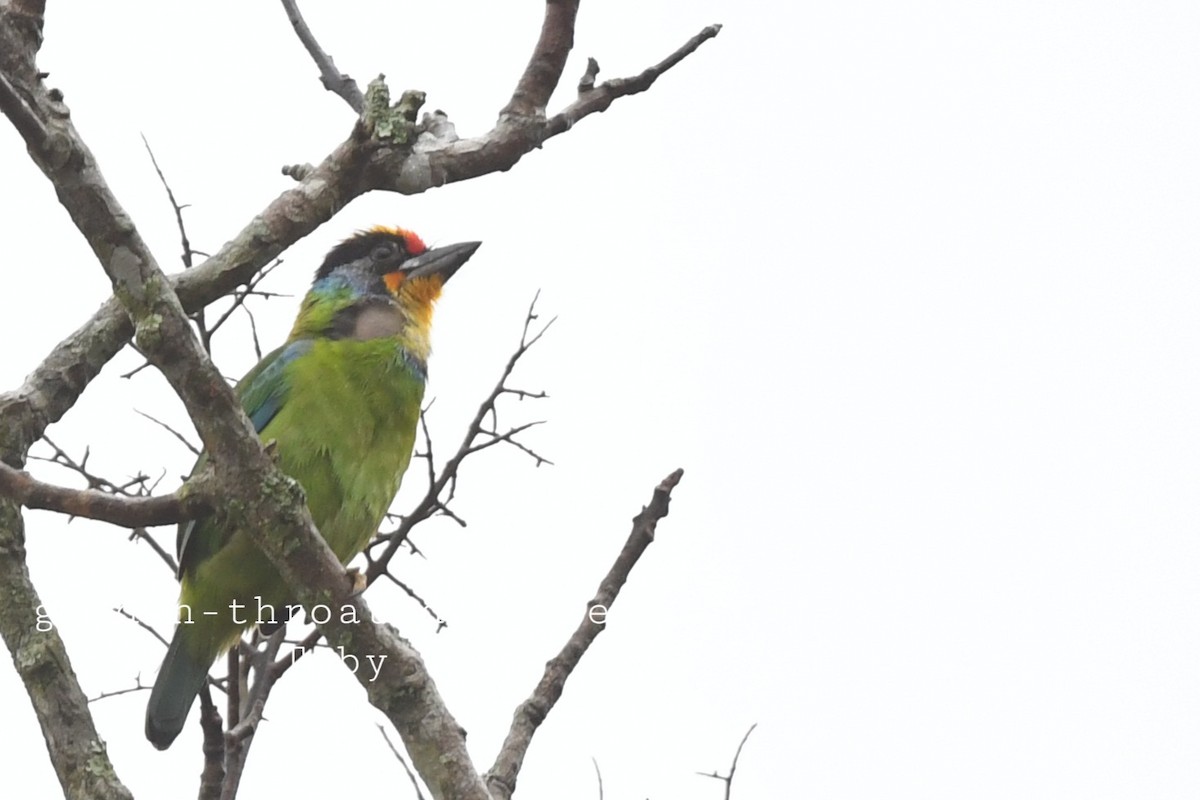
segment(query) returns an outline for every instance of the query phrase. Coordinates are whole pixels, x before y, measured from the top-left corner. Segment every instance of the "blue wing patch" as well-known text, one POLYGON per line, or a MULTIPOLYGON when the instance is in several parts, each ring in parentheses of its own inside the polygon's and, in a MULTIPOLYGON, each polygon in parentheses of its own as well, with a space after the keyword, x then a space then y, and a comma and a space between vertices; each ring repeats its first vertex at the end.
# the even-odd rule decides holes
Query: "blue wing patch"
MULTIPOLYGON (((236 391, 245 412, 257 430, 260 434, 285 404, 289 388, 285 372, 290 363, 312 350, 313 340, 297 340, 280 347, 266 356, 239 382, 236 391)), ((199 520, 187 520, 180 524, 177 532, 176 551, 178 559, 178 578, 192 566, 205 560, 224 543, 212 535, 198 535, 199 520)), ((193 472, 204 462, 202 455, 193 472)))
POLYGON ((286 399, 289 387, 285 378, 285 371, 291 363, 311 350, 313 346, 312 340, 305 339, 289 343, 270 354, 239 383, 237 392, 242 402, 243 408, 257 431, 261 433, 282 407, 286 399))

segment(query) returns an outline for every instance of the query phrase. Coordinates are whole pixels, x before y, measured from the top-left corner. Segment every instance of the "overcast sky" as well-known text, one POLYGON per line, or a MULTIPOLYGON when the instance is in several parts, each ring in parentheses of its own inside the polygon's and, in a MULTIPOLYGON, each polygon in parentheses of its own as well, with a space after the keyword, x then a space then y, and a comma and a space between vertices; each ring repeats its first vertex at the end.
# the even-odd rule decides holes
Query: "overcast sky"
MULTIPOLYGON (((365 196, 290 251, 265 288, 290 295, 254 306, 264 346, 280 343, 322 253, 354 230, 379 223, 409 226, 434 245, 479 238, 485 245, 449 285, 437 315, 430 387, 435 444, 447 455, 516 343, 529 299, 557 323, 520 366, 516 382, 551 399, 511 404, 505 421, 549 420, 527 440, 556 464, 539 468, 515 450, 494 450, 469 461, 458 488, 465 529, 440 519, 416 535, 428 559, 402 558, 394 567, 450 624, 443 632, 394 588, 378 583, 366 599, 419 647, 481 767, 490 764, 518 705, 571 631, 656 483, 677 466, 686 469, 668 517, 529 753, 517 797, 549 800, 595 796, 594 756, 609 798, 721 798, 721 785, 694 773, 724 768, 751 723, 734 798, 1184 798, 1200 794, 1200 458, 1200 250, 1195 233, 1200 207, 1200 7, 1193 2, 944 2, 740 3, 585 2, 557 107, 569 100, 589 54, 607 77, 637 73, 713 21, 726 28, 645 94, 620 101, 502 173, 413 197, 365 196)), ((179 267, 175 222, 139 139, 148 138, 186 211, 193 246, 212 253, 286 187, 280 165, 318 161, 351 130, 352 114, 322 87, 277 3, 50 2, 41 60, 112 185, 164 266, 179 267)), ((419 88, 469 136, 490 128, 529 55, 543 6, 539 2, 303 4, 319 39, 361 84, 383 71, 394 89, 419 88)), ((30 568, 90 697, 152 681, 163 648, 108 608, 119 604, 169 630, 178 588, 151 551, 112 527, 27 513, 30 568)), ((11 388, 110 294, 106 278, 8 124, 0 125, 0 256, 6 264, 0 387, 11 388)), ((241 797, 402 794, 407 782, 374 727, 381 718, 337 660, 324 652, 296 667, 275 690, 250 756, 241 797)), ((138 358, 122 353, 50 436, 105 475, 163 474, 167 492, 193 457, 134 408, 190 429, 181 405, 152 370, 121 380, 138 358)), ((121 777, 140 798, 190 795, 202 764, 194 721, 166 754, 142 738, 145 691, 96 702, 92 710, 121 777)), ((59 792, 33 714, 13 669, 0 668, 0 762, 28 777, 29 797, 59 792)), ((243 322, 217 337, 217 365, 237 377, 255 361, 243 322)), ((396 508, 410 506, 420 485, 408 485, 396 508)))

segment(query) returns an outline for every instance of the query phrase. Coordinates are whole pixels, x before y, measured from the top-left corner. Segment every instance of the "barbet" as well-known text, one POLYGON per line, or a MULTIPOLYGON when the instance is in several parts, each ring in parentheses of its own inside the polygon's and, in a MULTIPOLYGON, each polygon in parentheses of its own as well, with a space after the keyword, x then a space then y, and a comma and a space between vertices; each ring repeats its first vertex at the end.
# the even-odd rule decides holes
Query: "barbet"
MULTIPOLYGON (((316 525, 343 565, 363 550, 377 530, 398 489, 411 457, 426 380, 433 306, 447 280, 475 253, 478 241, 428 249, 417 235, 401 229, 379 227, 356 235, 333 248, 320 266, 286 343, 262 359, 237 385, 237 395, 263 441, 274 441, 279 467, 301 484, 316 525)), ((177 737, 214 660, 249 627, 261 602, 282 609, 290 595, 280 575, 244 531, 228 530, 210 519, 181 523, 177 539, 180 583, 180 619, 149 699, 145 735, 156 748, 166 749, 177 737)))

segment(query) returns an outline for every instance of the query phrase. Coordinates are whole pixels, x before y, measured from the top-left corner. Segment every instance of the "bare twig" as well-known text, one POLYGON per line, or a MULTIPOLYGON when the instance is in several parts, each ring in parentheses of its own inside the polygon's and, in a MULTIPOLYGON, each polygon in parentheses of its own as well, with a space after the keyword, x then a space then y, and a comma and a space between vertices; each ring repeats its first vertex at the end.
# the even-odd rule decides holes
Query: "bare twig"
POLYGON ((181 238, 181 259, 184 267, 190 269, 193 265, 192 257, 195 253, 191 246, 182 214, 183 210, 187 207, 178 203, 171 187, 158 163, 154 153, 143 133, 141 137, 155 171, 167 194, 168 199, 174 213, 178 230, 181 238))
POLYGON ((731 794, 731 789, 741 752, 746 742, 751 734, 757 726, 757 723, 752 724, 743 737, 736 751, 727 775, 721 775, 716 771, 709 773, 697 772, 698 775, 715 779, 722 781, 725 785, 724 794, 724 800, 730 800, 731 794))
POLYGON ((294 0, 281 0, 291 25, 307 51, 318 67, 321 77, 321 83, 326 89, 342 98, 358 115, 364 111, 364 98, 355 80, 350 76, 338 71, 331 56, 322 49, 303 18, 294 0))
POLYGON ((136 413, 153 422, 167 431, 179 441, 198 458, 202 451, 196 446, 191 443, 184 435, 168 424, 147 413, 134 409, 136 413))
POLYGON ((565 132, 586 116, 606 110, 615 99, 647 91, 660 76, 699 48, 704 42, 717 36, 723 26, 716 23, 703 29, 682 46, 658 63, 635 76, 610 80, 595 87, 594 83, 599 71, 599 66, 595 59, 589 59, 587 70, 580 82, 578 95, 575 101, 547 121, 546 128, 547 138, 565 132))
POLYGON ((292 643, 293 649, 286 655, 277 659, 269 668, 273 674, 273 682, 277 682, 287 670, 291 668, 297 661, 317 646, 322 637, 320 630, 314 629, 305 638, 298 643, 292 643))
POLYGON ((234 289, 229 295, 231 302, 210 325, 207 321, 205 309, 201 309, 190 317, 196 324, 201 343, 207 352, 211 355, 213 337, 238 310, 242 310, 247 315, 251 329, 254 346, 257 357, 261 361, 262 353, 258 338, 255 317, 247 302, 250 297, 261 297, 266 299, 288 296, 283 294, 265 291, 258 288, 259 284, 282 263, 282 259, 276 259, 268 265, 257 271, 244 286, 234 289))
POLYGON ((103 521, 122 526, 135 528, 171 524, 211 511, 211 505, 201 491, 177 492, 170 495, 152 496, 122 496, 94 489, 76 490, 44 483, 21 471, 0 462, 0 494, 28 508, 56 511, 60 513, 103 521))
POLYGON ((419 604, 437 624, 436 632, 439 632, 448 626, 448 623, 440 617, 437 613, 427 602, 427 601, 402 581, 389 572, 386 572, 382 574, 419 604))
POLYGON ((603 800, 604 796, 604 792, 602 775, 597 760, 592 756, 592 763, 593 763, 596 775, 598 787, 598 800, 603 800))
POLYGON ((232 701, 234 683, 246 685, 248 690, 239 693, 240 701, 235 708, 231 701, 229 729, 225 732, 225 775, 222 800, 231 800, 235 798, 258 724, 262 721, 265 704, 279 675, 272 668, 286 632, 283 627, 264 640, 259 640, 261 647, 244 647, 240 665, 231 656, 229 684, 232 701))
POLYGON ((140 674, 135 677, 135 686, 122 689, 102 692, 94 697, 88 698, 87 702, 90 704, 109 698, 151 689, 153 687, 141 683, 140 674))
POLYGON ((86 447, 82 459, 77 461, 45 435, 42 440, 54 451, 50 457, 30 455, 31 459, 56 464, 76 473, 85 479, 89 489, 94 489, 117 495, 123 495, 129 497, 142 497, 148 494, 145 483, 149 478, 143 474, 139 474, 120 484, 90 472, 87 467, 90 456, 90 447, 86 447), (137 487, 135 491, 130 491, 131 487, 137 487))
POLYGON ((173 575, 178 574, 178 565, 175 559, 149 532, 145 527, 138 526, 130 530, 130 541, 145 541, 159 557, 169 568, 173 575))
POLYGON ((640 557, 654 538, 657 523, 668 514, 671 493, 682 477, 684 470, 678 469, 666 477, 655 489, 651 502, 634 517, 631 533, 613 565, 602 581, 593 599, 588 602, 582 621, 559 653, 547 663, 543 676, 530 697, 517 708, 509 732, 493 766, 484 777, 494 800, 507 800, 512 796, 525 755, 536 731, 560 698, 567 679, 577 666, 590 645, 604 628, 607 613, 640 557))
POLYGON ((155 638, 165 646, 169 646, 168 640, 161 635, 156 629, 135 615, 129 612, 122 607, 117 607, 112 609, 116 613, 125 617, 136 624, 155 638))
POLYGON ((399 761, 407 775, 413 787, 418 800, 426 800, 417 778, 402 755, 393 743, 382 725, 377 724, 377 727, 395 758, 399 761))
POLYGON ((519 345, 507 361, 500 378, 489 395, 480 405, 457 451, 434 478, 432 444, 422 411, 422 431, 426 441, 426 449, 415 456, 426 460, 429 483, 426 493, 413 510, 402 518, 396 529, 378 537, 367 549, 368 567, 366 573, 369 585, 387 572, 389 563, 416 525, 437 514, 451 517, 461 525, 466 524, 447 507, 456 492, 458 472, 465 458, 500 443, 507 443, 530 455, 538 465, 552 462, 516 440, 516 435, 539 423, 535 422, 517 426, 503 433, 496 430, 497 400, 508 393, 523 398, 543 398, 547 396, 544 392, 533 393, 509 388, 507 382, 517 363, 531 347, 539 341, 556 319, 551 320, 531 335, 531 327, 539 318, 535 310, 539 294, 535 294, 526 316, 519 345), (383 553, 377 558, 372 556, 371 549, 384 544, 383 553), (484 427, 487 420, 491 420, 491 428, 484 427))

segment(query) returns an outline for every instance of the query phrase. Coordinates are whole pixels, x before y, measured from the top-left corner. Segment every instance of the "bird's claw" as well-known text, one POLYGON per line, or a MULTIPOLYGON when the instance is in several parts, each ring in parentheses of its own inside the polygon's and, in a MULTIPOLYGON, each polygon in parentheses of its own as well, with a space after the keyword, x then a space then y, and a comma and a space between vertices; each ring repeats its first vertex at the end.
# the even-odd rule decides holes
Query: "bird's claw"
POLYGON ((350 582, 351 590, 351 596, 355 597, 363 593, 367 587, 367 579, 365 573, 356 567, 348 568, 346 573, 350 582))

